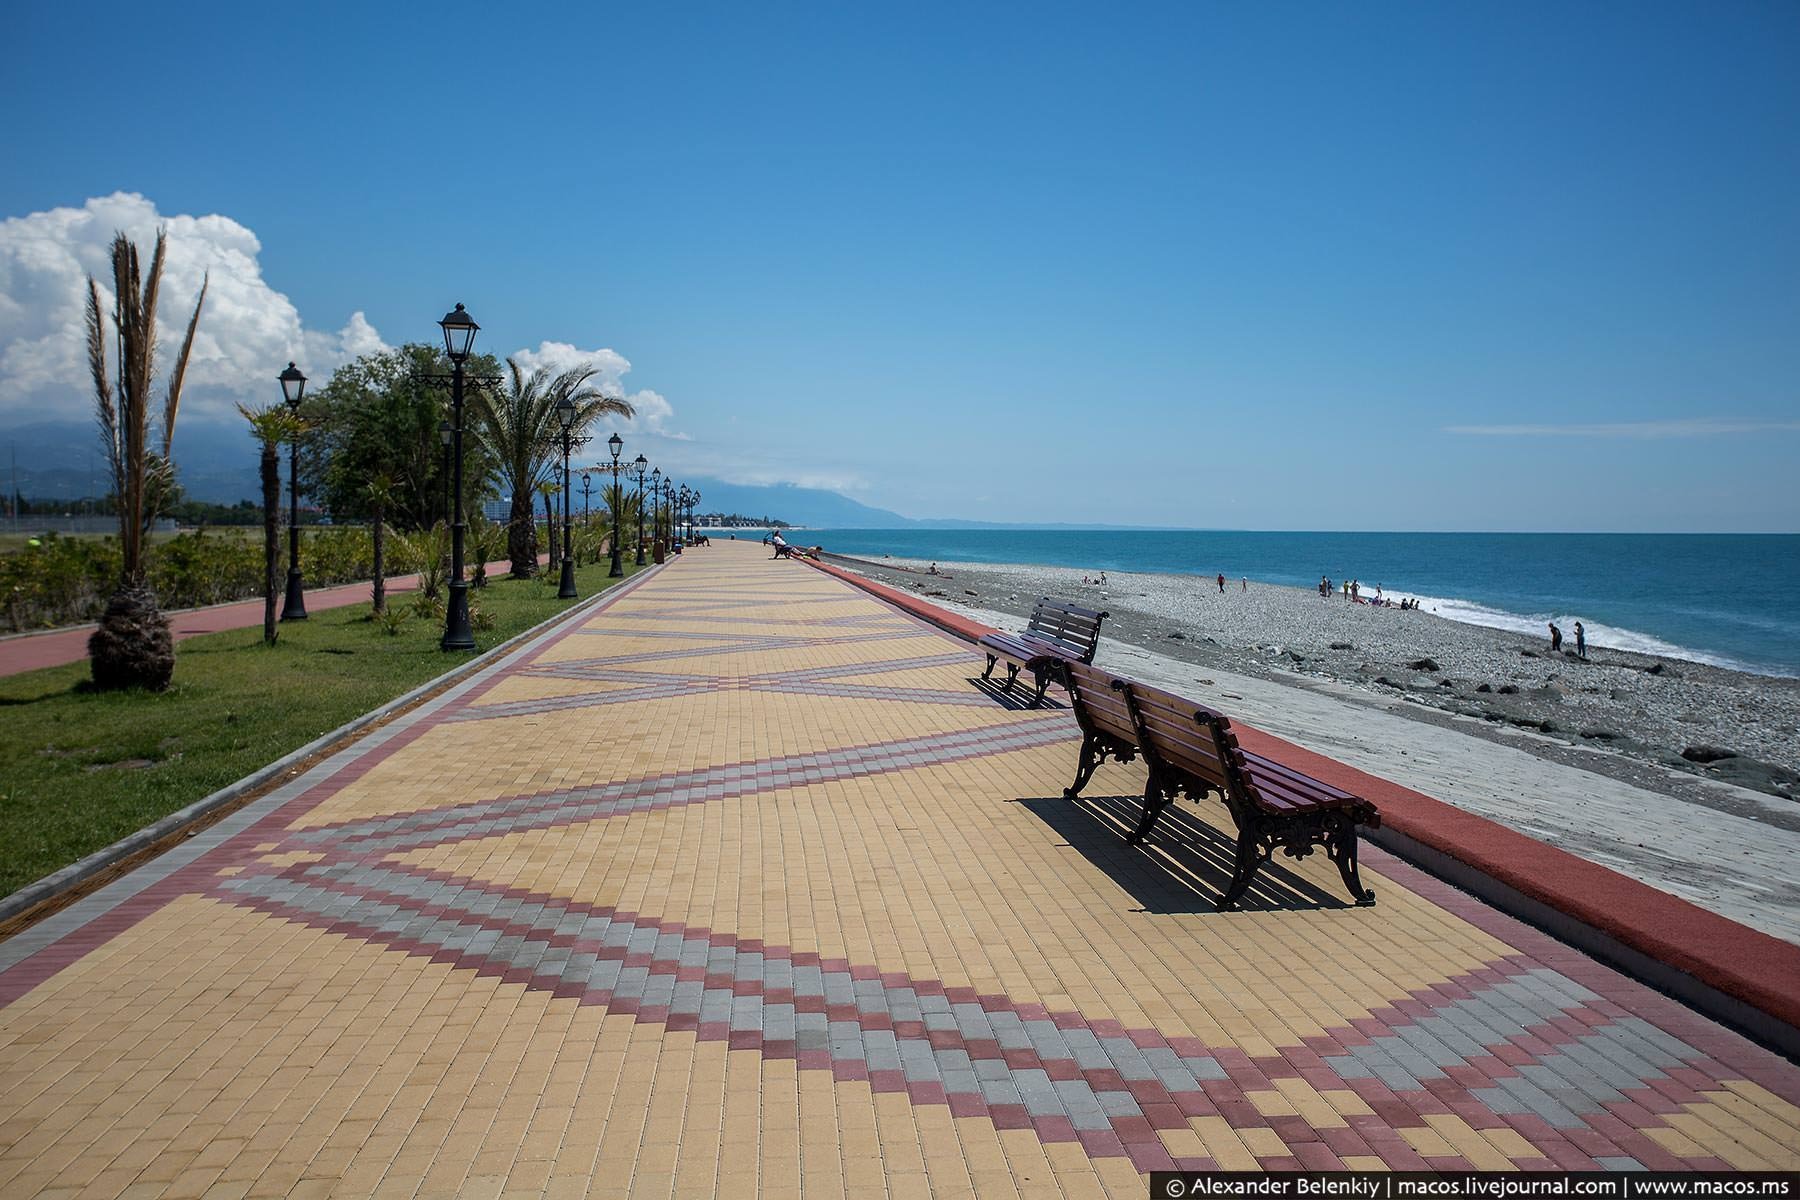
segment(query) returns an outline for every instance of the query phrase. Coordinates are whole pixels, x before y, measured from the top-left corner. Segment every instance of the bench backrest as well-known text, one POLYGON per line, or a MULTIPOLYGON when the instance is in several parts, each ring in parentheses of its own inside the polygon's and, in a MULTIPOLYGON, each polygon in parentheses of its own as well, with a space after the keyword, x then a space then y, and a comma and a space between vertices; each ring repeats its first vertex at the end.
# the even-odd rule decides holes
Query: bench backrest
POLYGON ((1134 747, 1139 743, 1136 727, 1124 695, 1113 687, 1115 678, 1111 673, 1081 662, 1066 662, 1061 665, 1062 681, 1071 699, 1072 710, 1084 734, 1097 735, 1134 747))
POLYGON ((1168 692, 1135 681, 1115 680, 1112 686, 1131 709, 1143 756, 1163 769, 1190 778, 1206 789, 1220 791, 1230 805, 1257 805, 1260 799, 1248 774, 1243 756, 1227 716, 1168 692))
POLYGON ((1043 597, 1036 604, 1024 634, 1054 641, 1068 647, 1084 663, 1091 663, 1096 652, 1101 624, 1110 614, 1076 605, 1070 602, 1043 597))

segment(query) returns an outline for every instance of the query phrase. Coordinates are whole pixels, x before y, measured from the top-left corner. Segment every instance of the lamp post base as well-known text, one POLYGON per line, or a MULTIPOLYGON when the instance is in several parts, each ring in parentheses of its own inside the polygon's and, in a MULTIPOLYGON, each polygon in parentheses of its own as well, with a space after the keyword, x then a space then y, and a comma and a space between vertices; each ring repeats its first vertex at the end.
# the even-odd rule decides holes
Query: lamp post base
POLYGON ((571 558, 565 555, 561 562, 561 572, 558 599, 578 599, 578 593, 575 580, 575 571, 574 564, 571 558))
POLYGON ((440 642, 440 649, 447 651, 468 651, 476 648, 470 620, 468 596, 468 582, 456 579, 449 584, 449 597, 445 632, 440 642))
POLYGON ((281 621, 305 620, 308 616, 305 608, 302 572, 296 568, 290 568, 287 577, 286 589, 283 607, 280 618, 281 621))
POLYGON ((625 574, 622 563, 622 551, 615 536, 611 550, 609 578, 619 578, 625 574))

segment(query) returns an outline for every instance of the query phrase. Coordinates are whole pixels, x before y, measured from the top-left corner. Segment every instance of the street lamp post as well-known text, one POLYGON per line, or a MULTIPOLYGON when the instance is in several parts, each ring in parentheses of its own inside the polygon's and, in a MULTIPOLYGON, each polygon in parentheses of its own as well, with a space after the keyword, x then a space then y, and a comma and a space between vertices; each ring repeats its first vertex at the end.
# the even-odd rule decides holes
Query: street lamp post
POLYGON ((572 551, 571 484, 569 461, 576 406, 571 398, 565 395, 556 404, 556 415, 562 431, 561 440, 563 463, 562 475, 563 539, 559 599, 574 599, 578 597, 572 551))
MULTIPOLYGON (((299 563, 298 487, 298 431, 290 440, 290 521, 289 525, 290 561, 281 621, 306 620, 303 580, 299 563)), ((291 361, 279 377, 286 403, 296 415, 303 398, 307 379, 291 361)))
POLYGON ((613 513, 609 577, 615 578, 624 576, 621 554, 620 538, 622 533, 618 502, 621 498, 619 480, 621 467, 620 458, 622 439, 616 430, 607 440, 612 460, 608 465, 612 475, 613 484, 611 498, 613 513))
POLYGON ((452 565, 446 626, 440 645, 446 651, 474 650, 475 643, 469 615, 468 584, 464 577, 464 536, 463 500, 464 368, 479 326, 459 302, 439 323, 443 332, 447 354, 452 364, 452 431, 453 479, 452 565))
POLYGON ((638 523, 635 565, 641 567, 645 565, 644 531, 644 495, 645 471, 648 464, 646 459, 641 453, 634 461, 637 473, 637 515, 638 523))
POLYGON ((663 483, 663 506, 666 510, 667 516, 668 540, 672 551, 679 536, 676 524, 675 501, 677 486, 670 477, 665 476, 663 483))
MULTIPOLYGON (((651 473, 650 494, 650 502, 652 513, 652 539, 659 548, 662 543, 662 520, 659 501, 662 479, 662 470, 658 467, 651 473)), ((662 561, 661 557, 662 551, 658 548, 658 562, 662 561)))
POLYGON ((701 495, 700 490, 696 489, 691 493, 689 514, 690 530, 690 538, 695 534, 695 522, 697 518, 697 510, 701 495))
POLYGON ((450 458, 452 439, 452 425, 447 419, 439 422, 439 432, 442 449, 442 464, 441 475, 443 482, 443 505, 446 521, 450 519, 451 500, 450 495, 450 458))
POLYGON ((583 484, 583 503, 584 531, 590 526, 590 498, 591 480, 589 471, 585 468, 581 473, 583 484))

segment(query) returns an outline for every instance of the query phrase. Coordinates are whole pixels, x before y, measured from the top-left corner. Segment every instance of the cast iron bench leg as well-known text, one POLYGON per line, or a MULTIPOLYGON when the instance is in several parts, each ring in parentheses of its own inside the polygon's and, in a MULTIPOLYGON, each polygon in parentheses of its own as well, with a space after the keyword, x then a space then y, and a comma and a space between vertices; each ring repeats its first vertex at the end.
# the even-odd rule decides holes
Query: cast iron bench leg
POLYGON ((1247 831, 1241 831, 1238 842, 1233 877, 1217 907, 1219 911, 1233 911, 1262 863, 1263 856, 1259 842, 1255 835, 1247 831))
POLYGON ((987 665, 982 675, 982 679, 986 680, 990 680, 993 672, 997 664, 997 655, 991 653, 986 654, 987 665))
POLYGON ((1102 757, 1097 744, 1093 738, 1084 736, 1079 755, 1077 774, 1073 783, 1063 791, 1065 798, 1072 799, 1076 798, 1089 781, 1100 763, 1102 757))
POLYGON ((1168 804, 1173 792, 1165 793, 1153 774, 1146 785, 1143 797, 1144 807, 1139 823, 1126 841, 1131 845, 1141 845, 1146 839, 1159 814, 1168 804))
POLYGON ((1019 672, 1019 666, 1008 662, 1007 667, 1007 678, 1003 688, 1010 692, 1014 686, 1019 672))
POLYGON ((1327 854, 1336 864, 1345 885, 1358 906, 1372 906, 1376 902, 1374 893, 1361 884, 1358 868, 1357 834, 1354 822, 1347 816, 1338 814, 1328 827, 1326 842, 1327 854))
POLYGON ((1031 703, 1031 707, 1038 707, 1042 702, 1045 696, 1050 682, 1049 674, 1046 670, 1040 669, 1034 672, 1036 685, 1035 693, 1031 703))

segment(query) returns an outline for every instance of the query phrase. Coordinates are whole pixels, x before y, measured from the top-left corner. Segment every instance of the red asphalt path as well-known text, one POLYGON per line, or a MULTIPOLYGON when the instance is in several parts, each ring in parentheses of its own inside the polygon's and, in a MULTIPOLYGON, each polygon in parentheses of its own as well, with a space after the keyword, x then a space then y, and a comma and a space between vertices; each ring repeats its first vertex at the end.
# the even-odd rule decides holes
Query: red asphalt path
MULTIPOLYGON (((0 638, 0 677, 81 661, 87 657, 87 644, 94 625, 90 624, 0 638)), ((175 640, 228 630, 262 625, 264 600, 259 598, 168 613, 175 640)), ((306 590, 306 606, 309 613, 369 601, 371 581, 364 581, 306 590)), ((411 591, 419 586, 418 574, 388 578, 388 593, 411 591)), ((488 564, 489 576, 510 568, 508 559, 488 564)))

